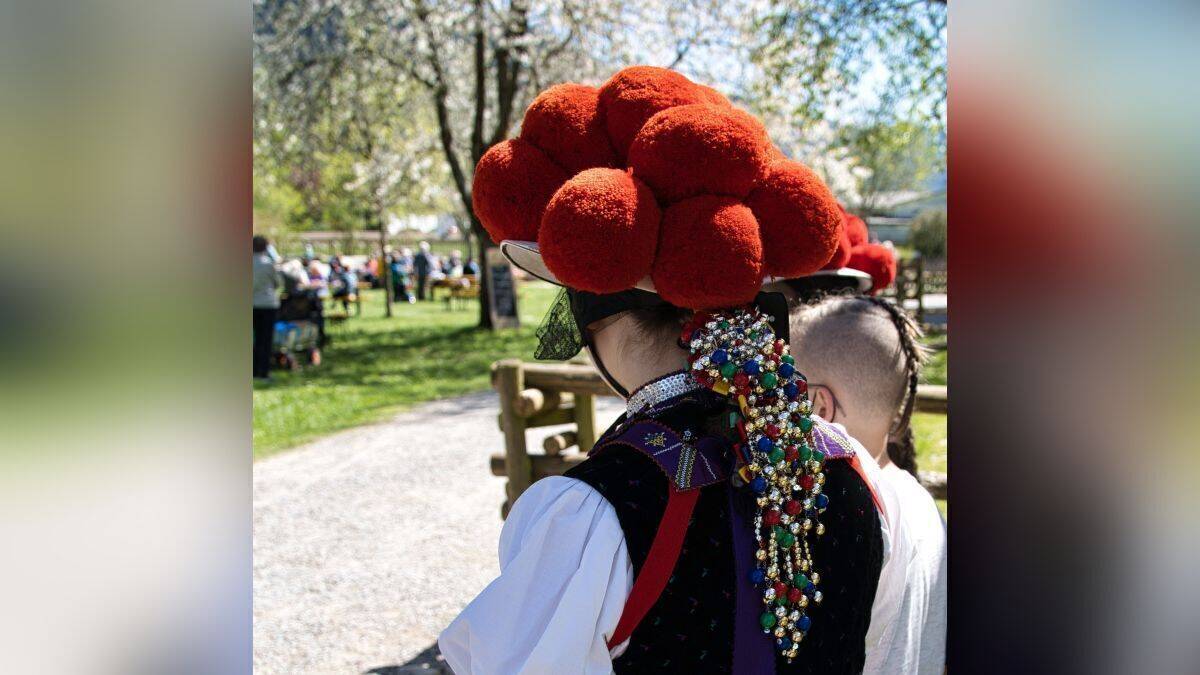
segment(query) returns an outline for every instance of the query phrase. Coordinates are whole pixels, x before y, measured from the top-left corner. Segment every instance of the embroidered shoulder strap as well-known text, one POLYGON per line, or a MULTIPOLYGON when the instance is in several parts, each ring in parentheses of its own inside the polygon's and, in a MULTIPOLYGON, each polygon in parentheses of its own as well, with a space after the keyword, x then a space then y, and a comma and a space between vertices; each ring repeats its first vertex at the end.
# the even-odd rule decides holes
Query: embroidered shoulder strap
POLYGON ((614 444, 626 445, 644 454, 660 468, 670 481, 673 488, 680 490, 688 490, 714 484, 725 480, 728 476, 723 455, 729 443, 718 436, 701 436, 693 438, 689 432, 680 433, 663 423, 652 419, 637 420, 601 439, 589 454, 595 454, 614 444))
POLYGON ((873 482, 866 473, 848 435, 839 428, 819 418, 813 418, 816 422, 813 435, 815 448, 823 452, 827 460, 840 460, 847 461, 864 482, 870 492, 873 502, 880 514, 884 513, 881 499, 878 495, 873 482))

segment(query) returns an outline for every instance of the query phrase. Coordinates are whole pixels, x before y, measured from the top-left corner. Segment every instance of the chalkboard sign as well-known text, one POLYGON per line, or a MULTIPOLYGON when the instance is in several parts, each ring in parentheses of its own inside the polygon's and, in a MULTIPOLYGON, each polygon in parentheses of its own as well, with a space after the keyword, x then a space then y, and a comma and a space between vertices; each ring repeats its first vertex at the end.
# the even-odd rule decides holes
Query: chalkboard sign
POLYGON ((516 291, 511 264, 497 248, 487 249, 486 260, 489 310, 494 328, 519 327, 516 291))

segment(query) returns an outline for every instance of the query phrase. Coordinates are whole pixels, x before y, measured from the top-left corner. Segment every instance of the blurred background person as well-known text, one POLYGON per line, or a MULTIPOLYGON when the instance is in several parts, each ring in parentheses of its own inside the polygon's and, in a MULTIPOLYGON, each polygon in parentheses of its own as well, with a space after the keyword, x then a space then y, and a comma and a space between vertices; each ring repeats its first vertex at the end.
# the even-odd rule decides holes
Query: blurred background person
POLYGON ((426 288, 430 279, 430 275, 435 271, 436 262, 430 252, 430 246, 428 242, 422 241, 419 245, 419 251, 413 261, 413 267, 416 278, 416 294, 417 300, 424 300, 426 296, 426 288))
POLYGON ((282 285, 282 279, 274 257, 268 252, 269 242, 264 236, 254 236, 252 242, 253 296, 253 375, 255 379, 266 380, 269 376, 270 361, 274 332, 274 325, 279 305, 279 290, 282 285))
POLYGON ((411 303, 416 301, 411 291, 413 267, 413 255, 411 249, 403 248, 397 253, 393 253, 390 262, 391 270, 393 298, 411 303))

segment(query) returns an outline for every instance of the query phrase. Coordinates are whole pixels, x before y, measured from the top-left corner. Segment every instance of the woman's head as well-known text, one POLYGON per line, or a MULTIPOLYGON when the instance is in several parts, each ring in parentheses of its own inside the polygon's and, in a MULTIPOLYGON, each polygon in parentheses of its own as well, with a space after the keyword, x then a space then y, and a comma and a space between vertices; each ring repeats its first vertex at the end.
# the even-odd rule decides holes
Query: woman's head
POLYGON ((629 309, 593 322, 580 328, 585 334, 585 341, 592 351, 593 360, 602 365, 611 379, 615 381, 618 391, 632 392, 646 382, 687 367, 687 353, 679 344, 679 332, 692 312, 664 304, 658 306, 629 309))

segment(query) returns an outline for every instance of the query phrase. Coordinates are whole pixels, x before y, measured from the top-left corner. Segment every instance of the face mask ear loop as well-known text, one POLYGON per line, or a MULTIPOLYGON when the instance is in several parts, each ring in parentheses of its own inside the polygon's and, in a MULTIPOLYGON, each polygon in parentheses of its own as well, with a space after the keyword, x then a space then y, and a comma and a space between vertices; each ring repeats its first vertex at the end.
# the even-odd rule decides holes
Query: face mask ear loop
POLYGON ((592 360, 606 383, 624 399, 629 399, 630 392, 617 382, 604 365, 595 346, 589 331, 583 330, 584 341, 591 356, 592 360))

